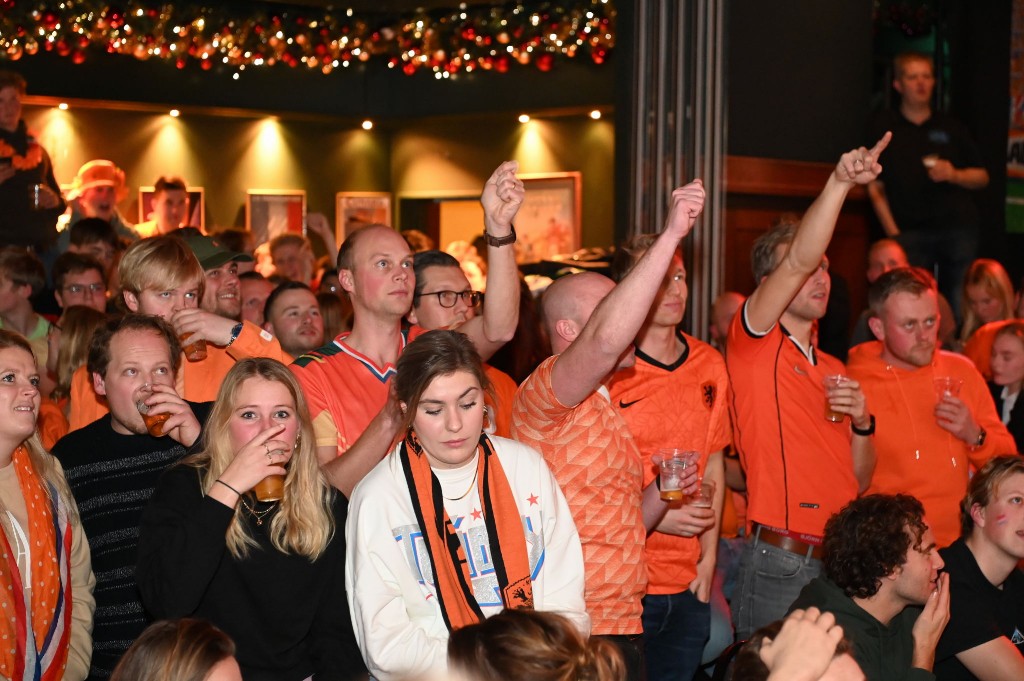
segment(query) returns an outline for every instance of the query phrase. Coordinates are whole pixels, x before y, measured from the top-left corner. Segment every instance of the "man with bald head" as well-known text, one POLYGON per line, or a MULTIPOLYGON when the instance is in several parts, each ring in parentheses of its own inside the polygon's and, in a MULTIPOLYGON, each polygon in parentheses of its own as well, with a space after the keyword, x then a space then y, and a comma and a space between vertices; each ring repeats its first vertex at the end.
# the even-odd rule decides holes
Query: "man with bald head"
MULTIPOLYGON (((704 189, 699 180, 673 191, 673 204, 663 232, 619 284, 592 272, 559 278, 546 290, 541 305, 554 356, 544 361, 522 384, 513 405, 512 436, 542 452, 567 497, 583 545, 586 576, 586 600, 594 634, 606 637, 623 650, 631 680, 642 678, 641 603, 647 580, 643 553, 647 531, 656 525, 665 509, 656 485, 642 489, 641 456, 623 419, 610 403, 606 384, 616 369, 631 366, 635 359, 633 341, 645 320, 682 238, 688 234, 704 204, 704 189)), ((693 487, 696 467, 689 467, 692 474, 684 485, 693 487)))
MULTIPOLYGON (((353 305, 352 331, 343 333, 322 347, 300 356, 291 367, 303 388, 314 424, 320 461, 331 483, 347 496, 366 473, 383 458, 395 438, 401 417, 396 400, 389 397, 391 381, 399 355, 407 344, 425 330, 420 327, 403 328, 402 321, 412 305, 415 283, 412 253, 400 233, 385 225, 370 225, 353 231, 341 246, 337 261, 340 283, 353 305)), ((512 160, 499 166, 487 181, 481 196, 490 263, 488 297, 482 314, 463 323, 458 330, 471 338, 482 358, 487 359, 514 334, 518 318, 519 282, 512 244, 516 241, 512 222, 525 195, 522 181, 516 175, 518 164, 512 160)))
MULTIPOLYGON (((890 238, 883 238, 873 242, 869 249, 867 259, 866 277, 869 284, 873 284, 881 276, 895 269, 909 267, 909 262, 906 252, 897 240, 890 238)), ((946 348, 953 341, 956 330, 956 322, 952 308, 944 296, 939 292, 938 299, 941 315, 939 334, 940 343, 946 348)), ((861 314, 854 326, 850 339, 849 347, 852 348, 859 344, 875 340, 868 323, 871 311, 867 308, 861 314)))

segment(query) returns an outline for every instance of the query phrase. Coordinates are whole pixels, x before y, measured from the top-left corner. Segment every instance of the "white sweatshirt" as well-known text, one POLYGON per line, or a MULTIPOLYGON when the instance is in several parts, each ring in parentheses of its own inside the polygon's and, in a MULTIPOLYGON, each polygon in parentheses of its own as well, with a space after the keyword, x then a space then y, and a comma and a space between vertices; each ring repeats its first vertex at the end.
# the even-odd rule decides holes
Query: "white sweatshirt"
MULTIPOLYGON (((347 523, 346 583, 356 639, 371 676, 382 681, 445 669, 448 633, 437 601, 425 542, 420 532, 396 446, 356 487, 351 497, 347 523)), ((581 545, 573 519, 559 486, 539 453, 516 441, 490 436, 522 517, 536 610, 556 611, 570 618, 586 636, 590 626, 584 599, 584 570, 581 545)), ((460 469, 434 470, 443 490, 445 509, 458 532, 469 563, 473 590, 485 617, 502 611, 478 493, 474 488, 462 500, 452 501, 470 489, 477 466, 476 457, 460 469)), ((445 554, 434 559, 448 560, 445 554)))

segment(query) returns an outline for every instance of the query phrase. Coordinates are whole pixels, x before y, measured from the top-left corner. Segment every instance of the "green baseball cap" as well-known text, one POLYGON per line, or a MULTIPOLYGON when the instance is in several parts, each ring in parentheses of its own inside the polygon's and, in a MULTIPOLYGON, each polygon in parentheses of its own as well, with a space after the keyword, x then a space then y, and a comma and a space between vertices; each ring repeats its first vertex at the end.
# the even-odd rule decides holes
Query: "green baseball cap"
POLYGON ((249 255, 230 250, 221 245, 216 239, 206 236, 192 236, 184 239, 200 263, 204 271, 217 268, 231 261, 242 262, 253 262, 254 258, 249 255))

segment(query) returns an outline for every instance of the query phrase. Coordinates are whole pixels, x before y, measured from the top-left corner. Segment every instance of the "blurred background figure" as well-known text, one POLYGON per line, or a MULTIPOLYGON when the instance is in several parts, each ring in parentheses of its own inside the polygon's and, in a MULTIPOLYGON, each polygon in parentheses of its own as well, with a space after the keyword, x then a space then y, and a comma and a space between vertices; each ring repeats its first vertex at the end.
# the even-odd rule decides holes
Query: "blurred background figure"
POLYGON ((1014 290, 1008 274, 1001 264, 996 260, 981 258, 972 262, 963 280, 960 307, 963 313, 963 323, 959 336, 960 343, 966 344, 974 333, 983 325, 1014 318, 1015 308, 1014 290))
POLYGON ((1024 445, 1024 403, 1018 408, 1017 404, 1024 381, 1024 321, 1012 321, 1002 326, 996 334, 992 345, 991 360, 992 379, 989 384, 998 414, 1014 438, 1019 453, 1024 445))
POLYGON ((21 74, 0 69, 0 243, 32 248, 49 269, 58 252, 55 247, 57 239, 56 221, 66 207, 53 172, 52 163, 48 154, 22 119, 22 98, 26 95, 27 85, 21 74))
POLYGON ((184 618, 177 620, 161 620, 150 625, 126 652, 110 677, 110 681, 242 681, 241 671, 234 657, 235 647, 233 641, 223 632, 205 620, 189 618, 184 618))
POLYGON ((58 219, 57 228, 59 232, 58 245, 61 251, 67 250, 69 242, 69 229, 82 218, 99 218, 108 222, 114 229, 118 236, 134 240, 138 238, 133 225, 118 211, 117 204, 126 198, 128 192, 125 174, 119 167, 109 160, 94 160, 86 163, 80 168, 74 179, 72 188, 68 193, 68 211, 58 219))
POLYGON ((451 678, 461 681, 623 681, 626 677, 625 665, 617 647, 598 637, 584 638, 570 621, 557 613, 527 610, 506 610, 480 623, 467 626, 453 632, 448 642, 448 655, 451 678))
POLYGON ((166 234, 188 224, 189 214, 189 197, 186 183, 182 178, 171 176, 161 176, 155 183, 151 206, 151 212, 147 221, 137 224, 135 230, 140 238, 166 234))

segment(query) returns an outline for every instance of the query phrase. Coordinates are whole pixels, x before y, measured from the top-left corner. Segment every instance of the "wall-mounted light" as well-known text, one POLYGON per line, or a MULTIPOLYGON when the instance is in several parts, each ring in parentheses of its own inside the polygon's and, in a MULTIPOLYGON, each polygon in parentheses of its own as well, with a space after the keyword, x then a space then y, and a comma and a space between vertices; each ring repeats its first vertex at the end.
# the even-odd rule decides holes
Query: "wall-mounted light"
POLYGON ((530 120, 530 116, 527 114, 521 114, 518 118, 519 122, 523 124, 528 123, 530 120))
POLYGON ((177 109, 172 109, 168 112, 170 116, 176 118, 180 116, 180 111, 177 109))
POLYGON ((62 111, 64 111, 68 110, 69 106, 66 102, 62 102, 58 104, 58 109, 62 111))
POLYGON ((591 119, 595 120, 599 120, 601 118, 602 114, 600 110, 596 109, 591 111, 589 115, 591 119))
POLYGON ((364 130, 368 131, 372 129, 373 127, 373 122, 369 119, 367 119, 362 122, 361 126, 364 130))

